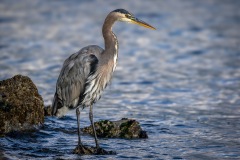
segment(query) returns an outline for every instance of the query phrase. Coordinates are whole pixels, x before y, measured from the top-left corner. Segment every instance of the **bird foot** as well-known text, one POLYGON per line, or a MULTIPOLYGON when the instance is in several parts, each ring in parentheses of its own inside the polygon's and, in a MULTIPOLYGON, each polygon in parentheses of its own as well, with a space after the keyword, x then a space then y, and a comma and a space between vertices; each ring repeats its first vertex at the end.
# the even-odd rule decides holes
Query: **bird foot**
POLYGON ((93 154, 93 149, 90 147, 85 146, 81 145, 79 145, 74 149, 73 153, 76 154, 90 155, 93 154))
POLYGON ((98 147, 100 148, 97 148, 89 146, 78 145, 74 150, 73 152, 74 154, 89 155, 113 155, 117 153, 113 151, 107 151, 102 148, 98 147))

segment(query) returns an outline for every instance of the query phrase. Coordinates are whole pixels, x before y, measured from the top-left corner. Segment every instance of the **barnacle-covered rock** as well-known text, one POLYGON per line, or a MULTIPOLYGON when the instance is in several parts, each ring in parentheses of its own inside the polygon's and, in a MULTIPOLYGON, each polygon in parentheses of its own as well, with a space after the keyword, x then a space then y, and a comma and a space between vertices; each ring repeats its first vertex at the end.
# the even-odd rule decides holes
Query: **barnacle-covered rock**
POLYGON ((35 85, 30 78, 25 76, 17 75, 12 78, 6 80, 0 81, 0 135, 3 135, 9 132, 14 131, 19 131, 30 130, 44 122, 44 110, 43 99, 39 94, 37 89, 35 85))
MULTIPOLYGON (((96 133, 98 137, 107 138, 125 138, 129 139, 136 138, 148 138, 146 131, 143 131, 138 121, 131 119, 123 118, 123 119, 116 121, 103 120, 98 122, 96 122, 94 123, 96 131, 96 133)), ((92 126, 89 126, 82 129, 83 132, 93 135, 93 133, 92 126)))
POLYGON ((98 148, 98 149, 94 147, 88 146, 82 146, 84 145, 80 146, 79 145, 74 149, 73 153, 75 154, 86 155, 113 155, 117 153, 113 151, 107 151, 102 148, 98 148))

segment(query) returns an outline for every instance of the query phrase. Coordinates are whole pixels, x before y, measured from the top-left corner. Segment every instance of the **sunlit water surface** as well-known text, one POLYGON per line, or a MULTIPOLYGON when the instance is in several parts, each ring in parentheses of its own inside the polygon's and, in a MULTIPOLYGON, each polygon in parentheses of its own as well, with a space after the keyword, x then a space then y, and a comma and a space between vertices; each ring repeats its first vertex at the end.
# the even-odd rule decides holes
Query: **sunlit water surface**
MULTIPOLYGON (((147 131, 149 138, 132 140, 122 139, 100 139, 100 144, 104 149, 117 151, 117 155, 93 156, 83 156, 71 154, 77 143, 76 121, 75 112, 71 112, 62 119, 46 117, 44 126, 35 132, 12 135, 0 139, 0 159, 76 159, 80 158, 85 159, 122 159, 126 158, 165 159, 240 159, 240 153, 240 8, 240 1, 232 0, 225 1, 221 0, 185 0, 145 1, 134 0, 128 1, 106 0, 65 1, 61 0, 26 0, 22 1, 12 0, 2 0, 0 4, 0 80, 9 78, 17 74, 27 75, 34 81, 44 99, 45 105, 51 104, 55 88, 55 84, 63 62, 69 55, 90 44, 96 44, 104 46, 101 34, 101 27, 105 17, 109 11, 118 8, 124 8, 131 11, 138 17, 156 27, 156 31, 146 29, 133 25, 117 22, 113 29, 119 40, 119 54, 118 65, 110 86, 104 93, 101 100, 94 106, 94 121, 103 119, 118 120, 124 117, 133 118, 139 121, 143 129, 147 131)), ((88 108, 81 113, 81 126, 89 126, 88 108)), ((93 138, 87 135, 83 135, 84 144, 94 145, 93 138)))

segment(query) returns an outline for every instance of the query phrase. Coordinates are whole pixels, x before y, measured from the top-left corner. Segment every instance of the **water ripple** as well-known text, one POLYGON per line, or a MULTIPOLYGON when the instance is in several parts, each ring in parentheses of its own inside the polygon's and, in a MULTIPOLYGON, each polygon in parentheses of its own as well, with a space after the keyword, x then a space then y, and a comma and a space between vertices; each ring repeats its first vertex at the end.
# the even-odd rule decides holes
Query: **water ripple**
MULTIPOLYGON (((103 45, 101 29, 104 16, 111 10, 119 7, 129 9, 138 17, 148 22, 158 29, 154 31, 146 30, 137 26, 118 23, 113 28, 119 40, 120 47, 118 65, 110 86, 104 93, 101 100, 94 107, 94 121, 105 119, 116 120, 126 117, 138 120, 143 128, 147 131, 149 138, 144 140, 110 139, 100 138, 100 144, 104 149, 117 151, 116 155, 101 156, 91 155, 82 156, 71 154, 77 143, 77 129, 75 112, 71 111, 63 118, 46 117, 44 125, 35 132, 13 133, 0 138, 0 159, 118 159, 240 159, 240 153, 240 115, 240 87, 240 49, 239 45, 240 37, 239 26, 240 22, 239 1, 226 2, 217 0, 188 1, 176 1, 172 0, 164 1, 114 1, 108 0, 101 2, 96 0, 76 1, 68 1, 26 0, 20 3, 15 0, 3 0, 0 6, 0 66, 1 70, 0 79, 5 79, 17 74, 21 74, 29 76, 37 86, 43 98, 46 105, 51 104, 57 78, 64 59, 84 46, 91 44, 103 45), (94 8, 94 12, 90 8, 94 8)), ((81 127, 90 125, 88 117, 88 107, 81 112, 81 127)), ((85 133, 82 137, 84 144, 94 145, 94 139, 85 133)))

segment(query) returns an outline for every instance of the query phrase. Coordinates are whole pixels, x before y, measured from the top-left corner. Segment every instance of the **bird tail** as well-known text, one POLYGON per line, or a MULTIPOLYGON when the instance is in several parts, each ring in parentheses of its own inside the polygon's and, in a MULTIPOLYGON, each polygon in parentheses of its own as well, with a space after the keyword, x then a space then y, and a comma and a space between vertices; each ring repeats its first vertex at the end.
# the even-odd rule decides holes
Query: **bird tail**
POLYGON ((52 113, 51 111, 52 116, 58 116, 57 113, 58 113, 58 109, 62 108, 63 106, 61 100, 61 98, 60 100, 57 94, 58 93, 55 93, 54 98, 52 104, 52 113))

